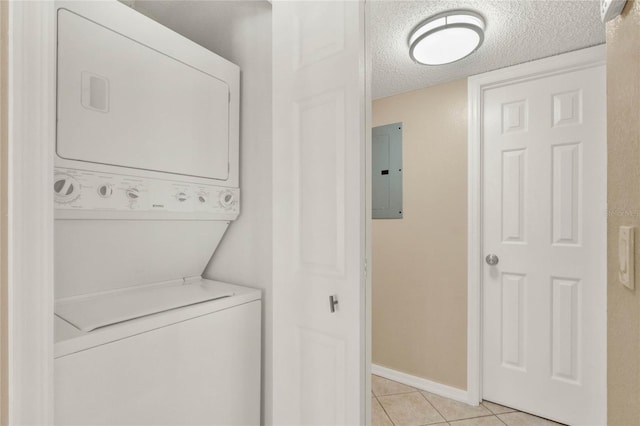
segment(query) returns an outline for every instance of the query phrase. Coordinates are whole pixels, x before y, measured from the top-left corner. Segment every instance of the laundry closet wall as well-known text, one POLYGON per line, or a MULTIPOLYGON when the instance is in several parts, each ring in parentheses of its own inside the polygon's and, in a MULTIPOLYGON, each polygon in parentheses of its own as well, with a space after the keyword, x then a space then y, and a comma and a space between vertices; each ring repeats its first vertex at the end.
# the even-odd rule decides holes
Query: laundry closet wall
POLYGON ((403 219, 373 220, 372 328, 373 364, 460 389, 466 389, 467 278, 467 80, 463 79, 374 101, 372 111, 373 126, 403 122, 403 219))
POLYGON ((151 18, 238 65, 241 69, 240 152, 241 213, 239 219, 230 226, 214 257, 204 273, 204 277, 263 289, 263 394, 262 405, 263 423, 271 424, 271 290, 272 244, 271 227, 272 195, 271 176, 271 133, 272 120, 271 109, 271 4, 266 1, 133 1, 133 7, 151 18))

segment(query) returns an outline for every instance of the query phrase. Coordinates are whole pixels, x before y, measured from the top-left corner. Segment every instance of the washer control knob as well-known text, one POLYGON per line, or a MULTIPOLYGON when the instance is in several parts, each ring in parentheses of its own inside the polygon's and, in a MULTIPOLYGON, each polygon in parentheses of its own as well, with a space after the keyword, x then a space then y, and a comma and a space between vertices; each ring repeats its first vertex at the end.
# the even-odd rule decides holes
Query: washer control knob
POLYGON ((140 196, 138 188, 133 187, 126 189, 126 195, 128 199, 132 201, 136 201, 139 197, 140 196))
POLYGON ((56 202, 61 203, 69 203, 75 201, 80 195, 80 185, 78 181, 74 178, 68 175, 62 174, 56 174, 54 178, 54 193, 56 202))
POLYGON ((188 200, 188 197, 186 193, 184 192, 180 192, 176 194, 176 199, 180 202, 184 202, 188 200))
POLYGON ((219 198, 219 202, 222 207, 226 209, 229 209, 234 203, 235 202, 234 195, 231 191, 227 190, 220 192, 219 198))
POLYGON ((112 195, 113 191, 112 185, 108 184, 101 184, 100 186, 99 184, 97 191, 99 196, 103 198, 108 198, 112 195))
POLYGON ((201 193, 197 195, 199 203, 203 204, 207 202, 207 198, 208 194, 201 193))

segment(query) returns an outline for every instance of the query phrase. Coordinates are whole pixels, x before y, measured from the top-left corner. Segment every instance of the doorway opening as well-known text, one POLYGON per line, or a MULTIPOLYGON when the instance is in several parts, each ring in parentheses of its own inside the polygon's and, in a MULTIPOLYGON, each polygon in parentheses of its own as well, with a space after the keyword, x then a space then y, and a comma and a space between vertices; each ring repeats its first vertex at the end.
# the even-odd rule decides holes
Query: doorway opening
MULTIPOLYGON (((457 80, 397 93, 385 92, 383 96, 376 95, 376 75, 382 73, 374 55, 381 49, 374 48, 373 73, 374 82, 372 116, 372 128, 402 123, 402 219, 372 219, 372 372, 383 379, 373 378, 374 396, 377 381, 391 380, 407 386, 471 405, 480 403, 483 397, 481 355, 481 308, 473 304, 481 301, 481 278, 477 271, 483 268, 485 253, 478 249, 478 253, 471 253, 473 233, 479 238, 483 224, 477 219, 481 207, 470 205, 471 192, 483 176, 469 163, 471 130, 467 121, 477 104, 469 104, 469 88, 466 75, 457 80)), ((575 336, 577 309, 559 308, 577 305, 577 287, 571 287, 576 274, 553 272, 556 281, 543 281, 551 295, 555 287, 556 360, 578 358, 575 336)), ((576 152, 570 150, 578 139, 568 136, 566 141, 548 141, 549 156, 555 155, 556 175, 562 174, 562 167, 569 168, 576 152)), ((556 101, 558 115, 563 105, 578 105, 569 93, 578 90, 567 86, 551 92, 550 109, 556 101)), ((571 112, 566 115, 568 122, 548 111, 545 119, 552 127, 566 133, 571 126, 571 112)), ((511 404, 513 408, 568 422, 553 412, 540 412, 523 405, 511 404)), ((573 366, 569 366, 553 380, 570 382, 573 366)), ((597 104, 597 100, 587 100, 586 92, 581 91, 582 106, 597 104)), ((385 169, 377 170, 374 158, 373 179, 385 169)), ((578 190, 573 183, 566 183, 569 192, 578 190)), ((586 208, 601 212, 599 205, 591 204, 586 208)), ((496 252, 503 267, 507 261, 496 252)), ((577 182, 573 174, 567 172, 565 176, 577 182)), ((584 180, 582 190, 593 183, 584 180)), ((373 27, 369 33, 380 38, 373 27)), ((602 330, 606 324, 601 320, 598 326, 602 330)), ((588 202, 574 197, 576 203, 588 202)), ((514 108, 514 120, 520 117, 514 108)), ((597 283, 604 290, 604 281, 597 283)), ((599 147, 606 149, 602 140, 599 147)), ((391 13, 388 4, 385 11, 391 13)), ((606 367, 601 359, 599 365, 606 367)), ((373 409, 378 409, 374 400, 373 409)))

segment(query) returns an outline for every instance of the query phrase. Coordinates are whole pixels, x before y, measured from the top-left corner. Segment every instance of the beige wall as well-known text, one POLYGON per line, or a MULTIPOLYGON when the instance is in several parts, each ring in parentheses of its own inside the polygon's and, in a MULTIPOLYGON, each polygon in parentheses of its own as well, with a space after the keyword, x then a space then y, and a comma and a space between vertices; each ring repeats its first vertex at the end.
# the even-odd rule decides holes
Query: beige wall
POLYGON ((640 232, 640 2, 628 2, 623 15, 607 24, 608 172, 608 354, 608 425, 640 425, 640 278, 640 240, 636 234, 636 291, 630 291, 619 284, 617 276, 618 252, 617 247, 618 227, 622 225, 636 226, 636 232, 640 232))
POLYGON ((403 121, 403 220, 373 220, 373 313, 373 363, 379 365, 457 388, 466 390, 467 247, 467 83, 465 79, 374 101, 372 109, 373 127, 403 121))

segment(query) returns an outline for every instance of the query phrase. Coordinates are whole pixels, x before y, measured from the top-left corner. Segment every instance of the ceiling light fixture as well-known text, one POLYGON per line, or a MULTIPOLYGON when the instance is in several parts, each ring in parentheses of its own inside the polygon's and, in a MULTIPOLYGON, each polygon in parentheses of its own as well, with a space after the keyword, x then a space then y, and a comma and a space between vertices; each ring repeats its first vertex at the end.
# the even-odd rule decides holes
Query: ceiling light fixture
POLYGON ((481 15, 471 11, 463 10, 452 10, 435 15, 422 22, 412 32, 409 41, 411 58, 416 62, 426 65, 439 65, 451 63, 466 57, 478 49, 483 42, 485 23, 481 15))

